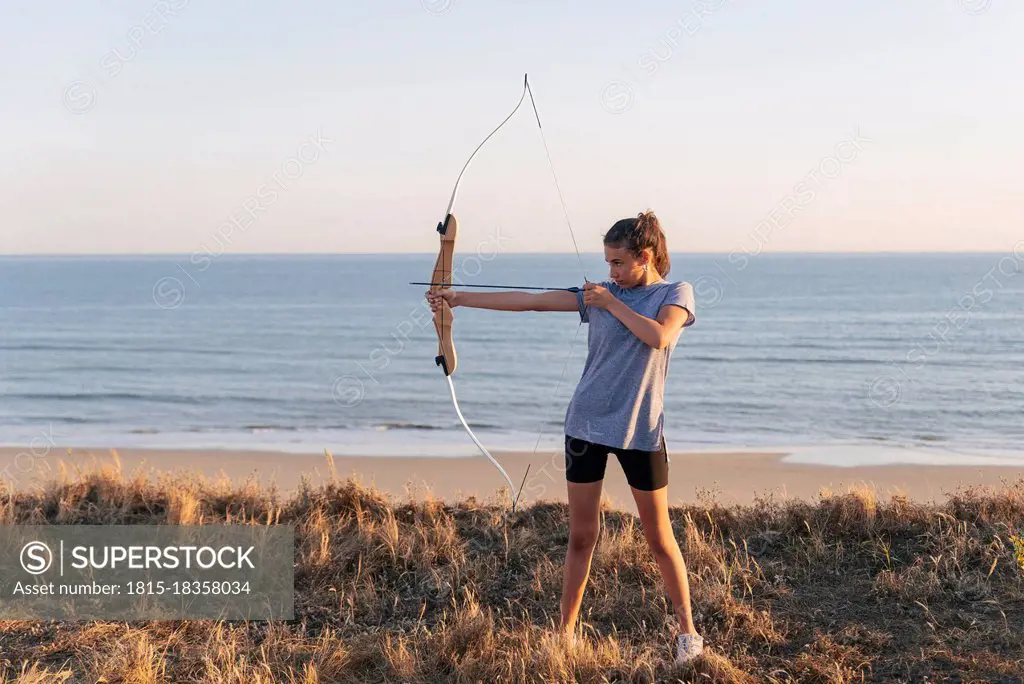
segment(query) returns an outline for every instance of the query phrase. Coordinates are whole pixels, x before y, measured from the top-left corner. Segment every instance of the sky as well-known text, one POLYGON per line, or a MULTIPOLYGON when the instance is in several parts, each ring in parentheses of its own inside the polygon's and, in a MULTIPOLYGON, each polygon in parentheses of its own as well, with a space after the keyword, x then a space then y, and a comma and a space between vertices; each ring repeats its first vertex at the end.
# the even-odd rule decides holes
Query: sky
POLYGON ((0 7, 0 178, 0 254, 116 254, 437 252, 436 231, 460 169, 474 148, 515 106, 528 73, 553 165, 553 174, 529 99, 474 159, 461 184, 455 210, 460 222, 459 251, 500 237, 510 252, 557 252, 601 250, 601 236, 615 220, 652 208, 660 217, 672 252, 1011 251, 1024 237, 1020 166, 1024 156, 1024 3, 1007 0, 800 0, 564 1, 410 0, 268 2, 264 0, 81 0, 60 4, 7 0, 0 7))

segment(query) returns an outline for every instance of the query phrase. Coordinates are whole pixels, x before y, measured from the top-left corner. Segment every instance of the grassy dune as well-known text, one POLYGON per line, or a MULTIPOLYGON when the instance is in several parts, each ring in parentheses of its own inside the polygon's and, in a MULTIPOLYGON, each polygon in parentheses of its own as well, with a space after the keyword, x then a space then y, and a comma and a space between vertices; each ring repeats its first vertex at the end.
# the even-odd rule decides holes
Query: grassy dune
POLYGON ((296 621, 283 623, 194 621, 138 622, 3 622, 0 626, 0 681, 49 682, 566 682, 683 682, 1024 681, 1024 539, 1024 479, 997 490, 961 489, 941 506, 924 506, 900 497, 880 502, 871 489, 822 494, 817 502, 758 500, 753 506, 725 508, 710 500, 671 511, 690 576, 695 620, 706 641, 706 654, 691 665, 675 666, 670 659, 674 619, 634 514, 605 507, 602 532, 585 600, 582 638, 572 645, 555 636, 562 562, 567 541, 567 512, 564 504, 538 503, 510 514, 505 506, 471 499, 455 503, 396 500, 349 479, 302 491, 289 500, 252 482, 239 486, 181 475, 157 480, 108 468, 85 473, 64 474, 34 493, 0 491, 0 518, 4 524, 296 524, 296 621))

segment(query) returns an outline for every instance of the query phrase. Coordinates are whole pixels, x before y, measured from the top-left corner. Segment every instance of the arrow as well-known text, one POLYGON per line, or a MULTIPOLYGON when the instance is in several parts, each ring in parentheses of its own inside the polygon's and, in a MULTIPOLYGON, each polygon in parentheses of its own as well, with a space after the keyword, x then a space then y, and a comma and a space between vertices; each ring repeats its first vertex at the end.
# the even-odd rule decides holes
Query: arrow
POLYGON ((518 286, 483 284, 466 284, 444 283, 410 282, 409 285, 424 285, 433 287, 438 286, 485 288, 523 290, 565 291, 575 293, 580 291, 582 288, 574 287, 566 288, 556 287, 518 286))

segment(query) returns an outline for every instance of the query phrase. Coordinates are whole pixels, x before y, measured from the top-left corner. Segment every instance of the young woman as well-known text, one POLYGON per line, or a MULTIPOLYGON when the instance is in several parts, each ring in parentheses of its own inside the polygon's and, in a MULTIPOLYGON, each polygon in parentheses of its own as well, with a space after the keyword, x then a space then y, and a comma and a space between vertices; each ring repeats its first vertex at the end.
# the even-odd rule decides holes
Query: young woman
POLYGON ((655 215, 650 211, 616 222, 602 239, 611 279, 600 284, 587 283, 579 294, 559 290, 537 294, 521 292, 475 293, 444 290, 426 295, 435 311, 443 298, 449 305, 509 311, 578 311, 583 322, 589 323, 588 352, 582 376, 570 403, 565 417, 565 448, 570 527, 561 603, 561 627, 570 638, 574 632, 599 532, 602 483, 609 454, 615 453, 631 488, 646 539, 659 567, 682 629, 677 638, 677 660, 688 661, 703 652, 703 639, 693 624, 686 568, 672 530, 668 512, 668 459, 664 437, 664 387, 670 359, 681 330, 695 322, 693 288, 688 282, 667 282, 670 263, 664 234, 655 215))

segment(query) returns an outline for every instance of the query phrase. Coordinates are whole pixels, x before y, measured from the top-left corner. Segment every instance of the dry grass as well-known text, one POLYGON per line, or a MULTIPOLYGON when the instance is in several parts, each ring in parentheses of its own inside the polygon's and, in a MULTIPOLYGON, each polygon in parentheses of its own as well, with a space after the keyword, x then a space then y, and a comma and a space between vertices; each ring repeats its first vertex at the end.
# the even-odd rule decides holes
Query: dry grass
POLYGON ((759 500, 753 506, 724 508, 712 501, 671 511, 689 571, 696 623, 706 639, 706 654, 692 665, 675 666, 670 658, 674 619, 635 515, 607 508, 584 606, 583 640, 567 644, 554 634, 567 532, 565 505, 537 503, 510 516, 504 507, 471 500, 454 503, 392 500, 351 480, 303 490, 291 500, 280 502, 277 490, 178 476, 152 481, 111 468, 67 475, 34 493, 0 491, 0 522, 7 524, 210 524, 244 521, 296 524, 296 620, 289 622, 143 621, 133 622, 0 622, 0 682, 497 682, 679 682, 1024 681, 1024 479, 997 490, 958 490, 939 508, 897 497, 881 502, 870 489, 821 495, 818 502, 759 500))

